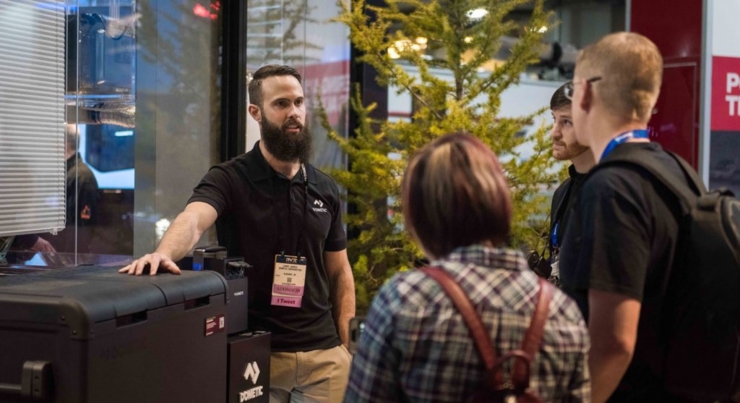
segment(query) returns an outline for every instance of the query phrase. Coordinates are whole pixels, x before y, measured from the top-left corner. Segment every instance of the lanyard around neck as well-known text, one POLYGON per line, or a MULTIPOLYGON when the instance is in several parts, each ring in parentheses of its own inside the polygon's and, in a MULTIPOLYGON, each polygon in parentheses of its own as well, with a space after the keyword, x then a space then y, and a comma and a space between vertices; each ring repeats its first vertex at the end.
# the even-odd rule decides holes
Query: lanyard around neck
POLYGON ((649 134, 648 130, 635 130, 626 132, 619 135, 612 139, 608 144, 606 148, 602 154, 601 161, 619 145, 629 141, 634 138, 637 139, 645 139, 649 138, 649 134))

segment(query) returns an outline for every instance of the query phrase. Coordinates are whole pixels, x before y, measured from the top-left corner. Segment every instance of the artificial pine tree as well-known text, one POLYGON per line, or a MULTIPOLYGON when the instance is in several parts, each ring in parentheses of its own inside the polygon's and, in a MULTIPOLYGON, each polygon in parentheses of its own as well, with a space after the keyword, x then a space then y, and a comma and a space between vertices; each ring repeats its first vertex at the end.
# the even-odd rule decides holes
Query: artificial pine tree
POLYGON ((357 87, 351 103, 360 123, 350 138, 345 138, 324 125, 349 158, 349 170, 332 170, 331 174, 348 192, 347 201, 353 205, 355 212, 346 217, 347 224, 357 232, 357 237, 350 240, 349 251, 356 281, 358 312, 364 311, 380 285, 396 272, 412 267, 423 256, 403 228, 399 196, 401 178, 409 158, 419 148, 443 134, 461 131, 472 133, 495 151, 503 163, 511 187, 514 204, 514 223, 509 246, 526 250, 543 247, 542 234, 546 231, 548 206, 543 191, 556 182, 558 174, 553 168, 546 126, 529 136, 521 136, 523 129, 539 113, 515 118, 499 117, 501 92, 518 83, 525 68, 539 60, 543 36, 550 24, 551 14, 543 8, 544 0, 386 0, 387 7, 368 7, 363 0, 352 0, 350 7, 342 1, 338 1, 343 13, 336 19, 350 28, 350 41, 362 54, 358 61, 367 63, 377 70, 379 83, 397 88, 413 97, 415 108, 411 121, 377 121, 370 118, 374 105, 362 105, 357 87), (503 37, 518 37, 505 59, 490 70, 481 69, 500 51, 503 37), (526 2, 532 5, 531 17, 524 27, 506 16, 526 2), (526 159, 520 157, 522 146, 529 146, 534 155, 526 159), (409 73, 400 63, 413 65, 418 73, 409 73), (452 80, 440 78, 439 71, 446 71, 452 80), (471 11, 477 9, 487 10, 476 17, 471 11))

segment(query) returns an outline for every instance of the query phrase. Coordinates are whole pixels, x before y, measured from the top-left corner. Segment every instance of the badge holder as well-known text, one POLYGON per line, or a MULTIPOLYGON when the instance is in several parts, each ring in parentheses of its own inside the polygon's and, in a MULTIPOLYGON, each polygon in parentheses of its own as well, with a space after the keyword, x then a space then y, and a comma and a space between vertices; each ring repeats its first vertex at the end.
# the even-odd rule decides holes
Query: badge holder
POLYGON ((282 253, 275 256, 274 273, 271 304, 275 306, 283 306, 287 307, 300 308, 302 303, 302 298, 305 288, 305 280, 307 268, 307 258, 300 256, 293 256, 282 253))

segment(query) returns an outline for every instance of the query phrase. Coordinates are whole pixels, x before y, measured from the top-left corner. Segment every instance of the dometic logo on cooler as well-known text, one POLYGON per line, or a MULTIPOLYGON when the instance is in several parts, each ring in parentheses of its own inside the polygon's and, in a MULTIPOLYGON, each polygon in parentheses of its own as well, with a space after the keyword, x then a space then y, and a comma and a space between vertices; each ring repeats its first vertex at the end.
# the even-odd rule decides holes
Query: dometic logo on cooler
POLYGON ((319 207, 312 207, 313 211, 317 212, 328 213, 328 210, 325 208, 323 208, 323 202, 320 200, 316 199, 313 204, 319 207))
MULTIPOLYGON (((257 386, 242 392, 239 392, 239 399, 240 403, 248 401, 263 395, 263 386, 257 386)), ((260 372, 257 362, 252 362, 247 364, 244 374, 244 379, 249 381, 250 379, 253 384, 257 382, 260 372)))
POLYGON ((260 397, 263 395, 263 386, 258 386, 239 393, 239 399, 240 403, 242 403, 251 400, 255 398, 260 397))
POLYGON ((255 385, 259 376, 260 372, 257 362, 255 361, 256 362, 248 363, 245 370, 244 375, 245 380, 251 380, 255 385))

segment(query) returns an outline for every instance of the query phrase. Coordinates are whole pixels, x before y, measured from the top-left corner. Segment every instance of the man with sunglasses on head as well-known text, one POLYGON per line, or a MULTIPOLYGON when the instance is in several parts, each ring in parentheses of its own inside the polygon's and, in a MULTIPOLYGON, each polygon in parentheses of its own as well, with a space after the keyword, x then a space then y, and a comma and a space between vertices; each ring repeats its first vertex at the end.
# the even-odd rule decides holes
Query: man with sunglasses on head
POLYGON ((550 273, 537 273, 546 275, 553 284, 560 286, 560 270, 559 253, 568 228, 572 226, 576 218, 571 214, 575 209, 580 191, 589 171, 595 165, 593 156, 589 148, 578 142, 573 125, 571 106, 571 100, 566 94, 566 89, 571 90, 572 81, 558 88, 552 96, 550 104, 551 112, 554 120, 550 135, 552 143, 552 154, 555 159, 561 161, 570 161, 571 164, 568 169, 569 177, 555 190, 552 201, 550 217, 550 228, 547 247, 550 253, 550 273))
POLYGON ((584 183, 575 215, 579 218, 577 227, 569 230, 563 243, 560 264, 565 269, 561 278, 564 291, 576 300, 588 323, 592 344, 589 360, 592 382, 593 402, 669 402, 680 401, 665 390, 661 380, 660 312, 663 281, 668 275, 679 234, 678 203, 663 191, 657 179, 638 166, 623 164, 598 167, 610 157, 640 155, 661 162, 669 173, 686 182, 679 164, 657 144, 648 141, 648 124, 661 87, 663 64, 661 55, 656 45, 642 35, 622 32, 609 35, 583 50, 577 61, 574 77, 565 92, 571 99, 576 138, 583 144, 589 146, 597 165, 584 183))

